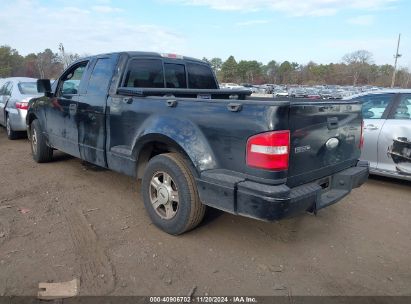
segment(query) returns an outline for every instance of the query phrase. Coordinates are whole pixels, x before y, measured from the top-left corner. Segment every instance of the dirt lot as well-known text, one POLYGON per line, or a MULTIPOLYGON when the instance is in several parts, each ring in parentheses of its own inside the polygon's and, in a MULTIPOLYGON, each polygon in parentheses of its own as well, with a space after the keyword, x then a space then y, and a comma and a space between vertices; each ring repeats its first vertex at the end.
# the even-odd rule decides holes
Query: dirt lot
POLYGON ((340 203, 321 211, 317 216, 306 214, 296 218, 275 223, 266 223, 211 210, 201 227, 180 237, 169 236, 152 225, 146 215, 135 181, 119 174, 85 165, 79 160, 58 152, 53 163, 39 165, 32 161, 27 140, 7 141, 4 129, 0 128, 0 295, 36 295, 39 282, 60 282, 80 278, 80 295, 187 295, 195 286, 197 295, 411 295, 411 183, 373 177, 367 184, 340 203))

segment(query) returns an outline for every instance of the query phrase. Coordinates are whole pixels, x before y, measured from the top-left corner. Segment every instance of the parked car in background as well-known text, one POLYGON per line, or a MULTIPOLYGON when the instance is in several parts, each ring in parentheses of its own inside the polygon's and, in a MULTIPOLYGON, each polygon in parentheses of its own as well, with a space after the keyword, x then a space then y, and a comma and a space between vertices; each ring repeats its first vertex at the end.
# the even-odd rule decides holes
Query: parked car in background
POLYGON ((370 171, 374 174, 398 178, 400 179, 411 180, 411 90, 399 90, 391 90, 373 91, 368 93, 352 96, 346 99, 353 100, 353 99, 361 101, 363 105, 364 129, 364 146, 361 157, 362 160, 366 160, 370 162, 370 171))
POLYGON ((270 85, 264 84, 259 86, 259 92, 265 94, 272 94, 273 90, 273 87, 270 85))
POLYGON ((289 97, 289 94, 287 90, 285 89, 277 89, 279 90, 275 90, 273 93, 273 97, 277 98, 280 97, 289 97))
POLYGON ((241 84, 240 86, 245 88, 251 90, 252 93, 258 93, 259 90, 258 87, 255 86, 251 84, 245 83, 241 84))
POLYGON ((221 83, 220 86, 220 88, 229 89, 237 90, 240 89, 245 89, 245 87, 235 83, 221 83))
POLYGON ((333 99, 334 97, 334 91, 330 89, 322 89, 320 92, 321 98, 324 99, 333 99))
POLYGON ((13 77, 4 79, 4 82, 0 90, 0 124, 6 127, 8 139, 17 139, 19 132, 26 131, 26 116, 28 107, 28 103, 31 98, 41 96, 37 91, 37 79, 31 78, 13 77))
POLYGON ((306 98, 311 99, 321 99, 321 96, 317 90, 313 89, 307 89, 305 95, 306 98))
POLYGON ((306 91, 304 89, 298 88, 297 89, 293 89, 290 94, 291 97, 294 98, 305 98, 306 96, 306 91))

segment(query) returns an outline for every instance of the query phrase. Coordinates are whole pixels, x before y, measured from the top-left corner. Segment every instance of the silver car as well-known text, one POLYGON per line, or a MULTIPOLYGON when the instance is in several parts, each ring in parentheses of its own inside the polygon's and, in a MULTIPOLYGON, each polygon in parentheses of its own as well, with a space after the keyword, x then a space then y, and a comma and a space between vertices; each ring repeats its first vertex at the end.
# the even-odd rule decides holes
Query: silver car
POLYGON ((16 139, 21 131, 26 131, 26 116, 28 107, 28 103, 31 98, 41 96, 37 91, 37 79, 31 78, 13 77, 9 78, 3 79, 4 82, 0 89, 0 124, 6 127, 7 133, 9 139, 16 139))
POLYGON ((370 162, 370 170, 372 174, 387 176, 411 181, 411 90, 387 90, 370 92, 350 97, 349 99, 356 99, 361 101, 363 105, 364 129, 364 145, 361 158, 370 162))

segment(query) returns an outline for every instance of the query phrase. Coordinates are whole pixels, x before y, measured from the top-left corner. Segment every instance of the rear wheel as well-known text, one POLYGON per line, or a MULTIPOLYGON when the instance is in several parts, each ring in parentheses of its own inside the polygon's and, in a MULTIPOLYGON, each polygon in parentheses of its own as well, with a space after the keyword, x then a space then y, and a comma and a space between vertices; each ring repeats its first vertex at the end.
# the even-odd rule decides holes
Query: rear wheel
POLYGON ((30 138, 32 154, 33 158, 36 162, 40 163, 51 162, 53 154, 53 149, 48 146, 44 135, 41 131, 38 120, 36 119, 31 123, 30 130, 30 138))
POLYGON ((7 135, 10 140, 14 140, 18 138, 19 133, 15 131, 13 131, 11 125, 9 116, 7 114, 6 119, 6 129, 7 135))
POLYGON ((179 154, 175 153, 168 153, 153 157, 149 162, 144 173, 141 190, 146 210, 154 224, 161 229, 169 234, 178 235, 195 228, 202 220, 204 216, 206 207, 200 201, 195 181, 188 164, 187 160, 179 154))

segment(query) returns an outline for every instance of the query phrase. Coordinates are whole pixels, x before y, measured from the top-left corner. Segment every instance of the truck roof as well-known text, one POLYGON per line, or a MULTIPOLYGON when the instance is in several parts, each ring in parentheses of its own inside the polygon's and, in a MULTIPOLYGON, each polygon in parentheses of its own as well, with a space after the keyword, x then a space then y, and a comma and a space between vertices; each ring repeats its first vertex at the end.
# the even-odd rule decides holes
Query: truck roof
POLYGON ((131 57, 157 57, 160 59, 165 58, 179 60, 187 60, 209 65, 208 63, 202 60, 196 58, 185 56, 179 55, 172 53, 159 53, 155 52, 135 51, 123 51, 119 52, 115 52, 99 54, 94 55, 85 57, 78 60, 76 61, 81 61, 87 59, 91 59, 99 56, 106 55, 118 55, 125 54, 131 57))

